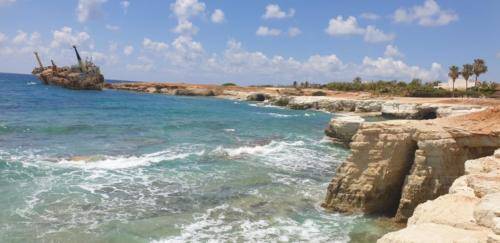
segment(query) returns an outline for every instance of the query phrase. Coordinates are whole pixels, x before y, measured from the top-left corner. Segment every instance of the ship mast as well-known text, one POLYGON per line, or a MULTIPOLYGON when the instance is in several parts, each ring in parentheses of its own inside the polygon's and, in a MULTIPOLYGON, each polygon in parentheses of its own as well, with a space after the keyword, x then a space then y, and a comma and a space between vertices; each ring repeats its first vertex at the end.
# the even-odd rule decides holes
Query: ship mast
POLYGON ((38 63, 40 68, 43 69, 43 65, 39 57, 38 52, 35 51, 34 54, 38 63))
POLYGON ((73 47, 75 51, 76 55, 79 65, 81 71, 84 72, 86 71, 86 68, 84 64, 83 66, 82 60, 77 49, 75 45, 73 45, 73 47))

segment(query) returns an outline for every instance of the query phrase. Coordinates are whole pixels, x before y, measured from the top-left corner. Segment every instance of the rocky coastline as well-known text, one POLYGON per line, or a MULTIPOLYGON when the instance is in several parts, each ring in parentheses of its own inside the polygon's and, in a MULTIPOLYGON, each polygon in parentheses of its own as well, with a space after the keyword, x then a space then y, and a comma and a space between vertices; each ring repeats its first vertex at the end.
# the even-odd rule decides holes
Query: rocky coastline
POLYGON ((401 223, 409 223, 407 228, 385 235, 378 242, 453 242, 460 237, 470 238, 472 242, 498 242, 499 237, 500 213, 496 205, 500 205, 500 162, 500 102, 496 100, 416 98, 412 99, 379 97, 360 95, 346 97, 341 95, 312 96, 312 91, 307 92, 290 89, 243 89, 235 87, 157 83, 126 83, 122 84, 107 84, 105 88, 151 93, 194 96, 212 96, 222 98, 255 102, 294 109, 312 109, 336 113, 325 130, 326 135, 350 148, 352 153, 338 169, 328 188, 323 207, 328 210, 351 213, 361 213, 388 216, 401 223), (446 215, 441 213, 455 209, 460 210, 457 220, 450 219, 446 222, 446 215))

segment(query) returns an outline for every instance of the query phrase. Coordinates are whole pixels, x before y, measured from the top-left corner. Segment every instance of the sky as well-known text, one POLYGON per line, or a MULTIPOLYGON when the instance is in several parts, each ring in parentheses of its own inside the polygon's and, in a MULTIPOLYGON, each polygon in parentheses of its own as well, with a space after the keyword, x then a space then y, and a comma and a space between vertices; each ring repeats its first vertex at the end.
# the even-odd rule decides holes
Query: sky
POLYGON ((476 58, 484 59, 490 70, 479 79, 500 82, 500 14, 500 0, 415 0, 399 1, 391 0, 367 1, 338 0, 280 1, 258 0, 246 1, 224 0, 150 0, 146 1, 132 0, 0 0, 0 72, 29 73, 36 64, 32 51, 38 51, 44 65, 50 65, 51 58, 58 66, 74 64, 76 60, 71 45, 77 45, 83 58, 90 58, 98 64, 107 79, 201 83, 218 84, 231 81, 241 85, 262 84, 288 84, 294 81, 321 83, 333 81, 349 81, 358 75, 364 80, 410 80, 417 77, 426 81, 447 80, 448 66, 470 63, 476 58))

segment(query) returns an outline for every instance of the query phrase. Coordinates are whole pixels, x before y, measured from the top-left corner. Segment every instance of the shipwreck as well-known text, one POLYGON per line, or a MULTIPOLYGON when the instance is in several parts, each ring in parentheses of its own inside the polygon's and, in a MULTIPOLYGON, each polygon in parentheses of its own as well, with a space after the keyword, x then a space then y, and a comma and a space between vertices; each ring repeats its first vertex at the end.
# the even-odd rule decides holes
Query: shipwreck
POLYGON ((91 60, 82 61, 82 60, 75 45, 73 47, 78 63, 77 65, 58 67, 51 59, 51 66, 43 66, 40 58, 37 52, 34 53, 38 66, 33 69, 32 74, 36 76, 41 80, 43 84, 50 85, 55 85, 70 89, 81 90, 102 90, 104 83, 104 77, 101 73, 99 67, 94 64, 91 60))

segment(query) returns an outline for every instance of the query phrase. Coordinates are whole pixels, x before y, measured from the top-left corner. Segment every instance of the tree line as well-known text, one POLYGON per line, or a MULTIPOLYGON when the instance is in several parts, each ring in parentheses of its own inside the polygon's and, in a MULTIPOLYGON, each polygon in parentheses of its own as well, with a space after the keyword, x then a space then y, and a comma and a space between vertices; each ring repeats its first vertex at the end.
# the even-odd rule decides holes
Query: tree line
POLYGON ((468 90, 468 82, 469 78, 473 75, 475 75, 475 78, 474 87, 477 91, 479 85, 478 81, 478 77, 482 74, 487 72, 488 69, 484 60, 482 59, 475 59, 473 63, 474 64, 463 64, 461 71, 458 66, 454 65, 450 66, 448 75, 452 80, 452 95, 454 98, 455 94, 455 82, 457 78, 459 78, 460 75, 464 78, 466 87, 466 93, 468 90))

